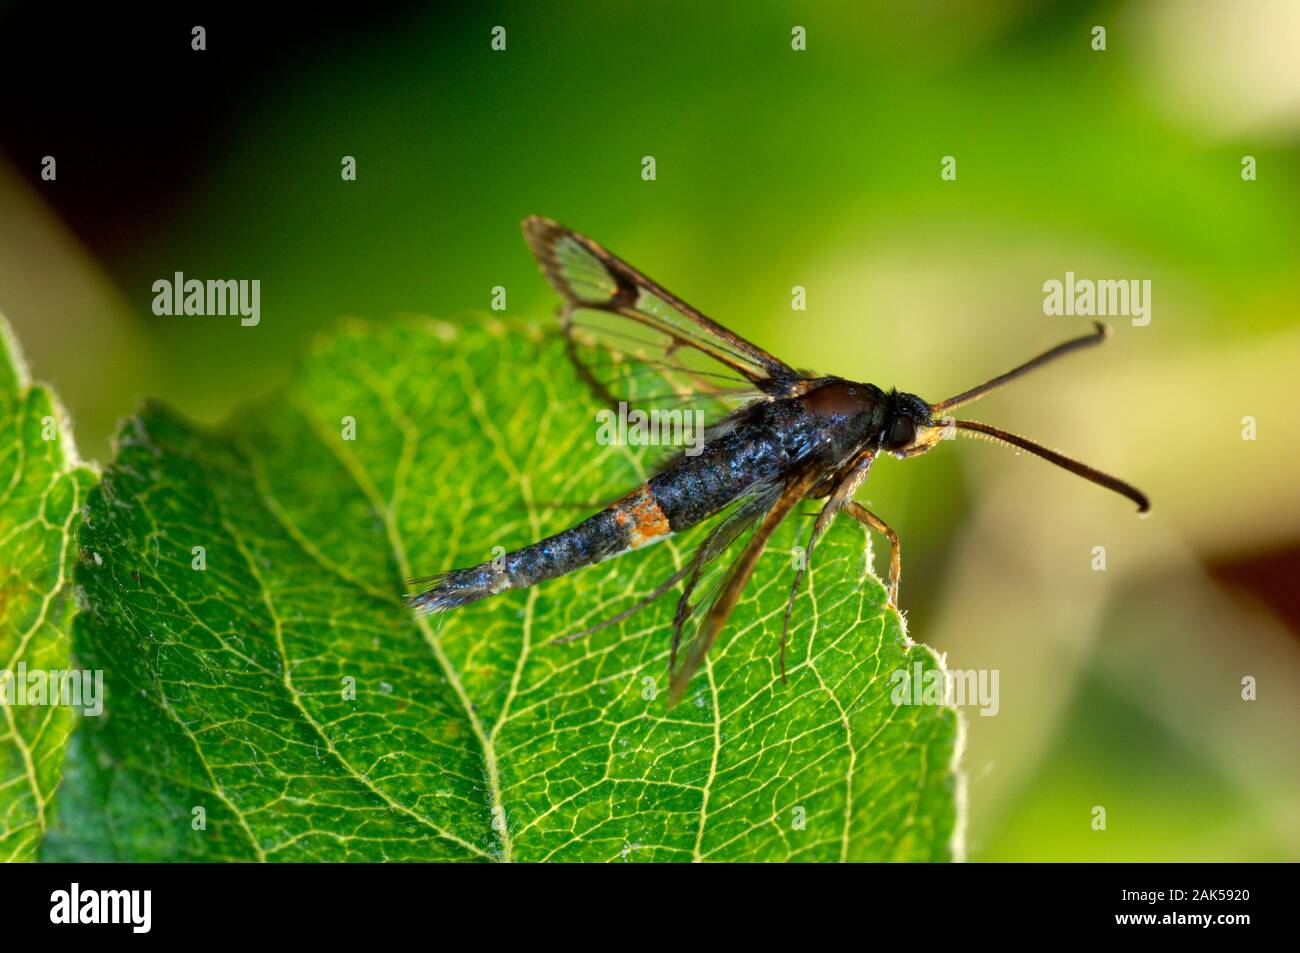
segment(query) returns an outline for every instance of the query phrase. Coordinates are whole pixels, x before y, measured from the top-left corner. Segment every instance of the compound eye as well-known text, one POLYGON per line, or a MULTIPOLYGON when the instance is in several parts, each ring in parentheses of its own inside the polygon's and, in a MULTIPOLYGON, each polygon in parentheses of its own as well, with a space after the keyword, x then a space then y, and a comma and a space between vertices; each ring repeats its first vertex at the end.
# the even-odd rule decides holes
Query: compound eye
POLYGON ((901 415, 893 420, 888 437, 888 444, 893 447, 901 447, 909 444, 915 439, 915 426, 911 419, 901 415))

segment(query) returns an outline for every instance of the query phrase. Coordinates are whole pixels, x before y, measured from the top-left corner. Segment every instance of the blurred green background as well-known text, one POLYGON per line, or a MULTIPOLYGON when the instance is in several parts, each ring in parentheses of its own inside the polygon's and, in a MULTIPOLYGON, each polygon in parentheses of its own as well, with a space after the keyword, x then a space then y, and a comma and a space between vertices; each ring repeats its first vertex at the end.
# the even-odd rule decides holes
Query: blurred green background
POLYGON ((905 549, 902 600, 914 637, 946 652, 950 668, 999 670, 1002 703, 995 718, 967 713, 968 855, 973 860, 1300 860, 1300 505, 1300 428, 1290 408, 1300 369, 1300 5, 1284 0, 1155 0, 1127 3, 1016 2, 607 4, 481 4, 457 11, 403 6, 302 28, 220 11, 154 18, 143 32, 100 33, 99 60, 72 57, 29 5, 0 9, 8 81, 49 53, 70 91, 43 104, 31 86, 5 130, 0 165, 0 300, 41 378, 53 383, 72 412, 83 454, 105 460, 115 420, 147 394, 211 423, 287 378, 304 341, 345 314, 383 321, 410 311, 450 316, 488 309, 491 287, 506 286, 510 311, 548 321, 554 302, 518 235, 521 218, 547 214, 595 238, 706 312, 795 365, 944 398, 1086 328, 1085 319, 1043 315, 1043 282, 1066 275, 1152 281, 1151 324, 1112 318, 1114 340, 984 401, 968 415, 1028 434, 1133 481, 1153 497, 1154 515, 1138 521, 1127 503, 1052 468, 977 441, 945 444, 923 459, 880 464, 860 497, 898 529, 905 549), (237 319, 154 317, 151 284, 173 274, 261 279, 261 325, 242 329, 237 319), (59 179, 42 182, 39 161, 59 143, 59 179), (190 24, 207 21, 209 51, 189 51, 190 24), (792 286, 807 288, 807 311, 790 310, 792 286), (341 180, 341 157, 356 157, 357 181, 341 180), (507 51, 490 50, 495 25, 506 27, 507 51), (807 51, 791 50, 792 27, 806 28, 807 51), (1241 700, 1246 676, 1258 679, 1258 700, 1241 700), (956 158, 956 180, 940 179, 943 156, 956 158), (1106 808, 1107 830, 1092 830, 1093 806, 1106 808), (1257 440, 1242 440, 1243 417, 1256 419, 1257 440), (641 179, 645 155, 655 156, 657 179, 641 179), (1092 49, 1095 25, 1106 27, 1106 51, 1092 49), (1240 175, 1246 155, 1258 163, 1255 182, 1240 175), (1107 569, 1093 570, 1095 546, 1106 547, 1107 569))

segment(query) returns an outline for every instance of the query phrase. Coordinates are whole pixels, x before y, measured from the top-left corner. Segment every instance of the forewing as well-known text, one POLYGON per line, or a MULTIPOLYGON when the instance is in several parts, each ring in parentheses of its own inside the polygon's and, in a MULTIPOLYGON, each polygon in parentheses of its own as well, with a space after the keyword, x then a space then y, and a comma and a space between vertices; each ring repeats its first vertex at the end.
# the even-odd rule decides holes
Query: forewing
POLYGON ((803 377, 779 359, 714 322, 588 238, 544 218, 530 217, 523 223, 524 234, 546 278, 565 301, 559 314, 571 360, 602 403, 612 407, 620 401, 646 409, 707 405, 710 421, 755 398, 787 396, 803 377))
MULTIPOLYGON (((808 466, 794 474, 765 499, 765 508, 749 515, 748 522, 753 528, 746 538, 743 531, 735 533, 727 542, 728 547, 737 539, 745 538, 744 546, 725 572, 715 576, 712 585, 705 586, 709 594, 697 604, 708 604, 707 610, 701 613, 684 599, 679 608, 686 607, 686 618, 679 612, 674 639, 675 647, 681 632, 690 631, 683 663, 677 671, 671 673, 670 706, 680 700, 691 678, 703 662, 708 651, 727 622, 752 574, 773 532, 825 474, 825 468, 808 466)), ((688 594, 694 588, 689 574, 686 578, 688 594)))
POLYGON ((722 557, 733 544, 751 531, 781 495, 783 485, 778 482, 764 482, 751 487, 750 491, 734 502, 695 550, 687 564, 678 575, 684 582, 675 613, 669 663, 670 674, 676 671, 678 653, 684 631, 694 625, 693 616, 699 604, 712 602, 725 571, 722 557), (704 592, 702 600, 697 601, 696 592, 704 592))
POLYGON ((670 669, 675 668, 675 655, 682 624, 689 615, 690 598, 702 581, 713 579, 710 570, 716 570, 721 556, 763 516, 780 495, 782 487, 780 482, 759 482, 733 501, 714 521, 714 525, 694 550, 684 565, 634 604, 615 615, 553 640, 558 643, 569 642, 586 637, 632 616, 665 594, 680 582, 686 582, 678 603, 678 617, 674 627, 673 654, 670 669))

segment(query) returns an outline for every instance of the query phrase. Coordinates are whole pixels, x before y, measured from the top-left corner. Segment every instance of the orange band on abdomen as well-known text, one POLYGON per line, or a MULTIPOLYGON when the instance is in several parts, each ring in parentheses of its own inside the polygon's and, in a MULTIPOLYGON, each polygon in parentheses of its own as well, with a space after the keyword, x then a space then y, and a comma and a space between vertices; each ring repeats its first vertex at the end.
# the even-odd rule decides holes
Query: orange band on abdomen
POLYGON ((617 522, 628 529, 628 546, 634 549, 671 533, 671 528, 667 517, 659 505, 648 485, 643 485, 615 505, 617 522))

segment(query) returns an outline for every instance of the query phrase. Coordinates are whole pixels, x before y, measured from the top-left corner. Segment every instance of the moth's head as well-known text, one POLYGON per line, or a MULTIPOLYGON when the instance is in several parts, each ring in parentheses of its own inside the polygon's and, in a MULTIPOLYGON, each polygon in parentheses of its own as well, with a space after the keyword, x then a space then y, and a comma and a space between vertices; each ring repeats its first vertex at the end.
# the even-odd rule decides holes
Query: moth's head
POLYGON ((891 392, 891 413, 882 430, 882 447, 901 459, 923 453, 932 448, 942 438, 942 428, 932 421, 930 405, 916 394, 891 392))

